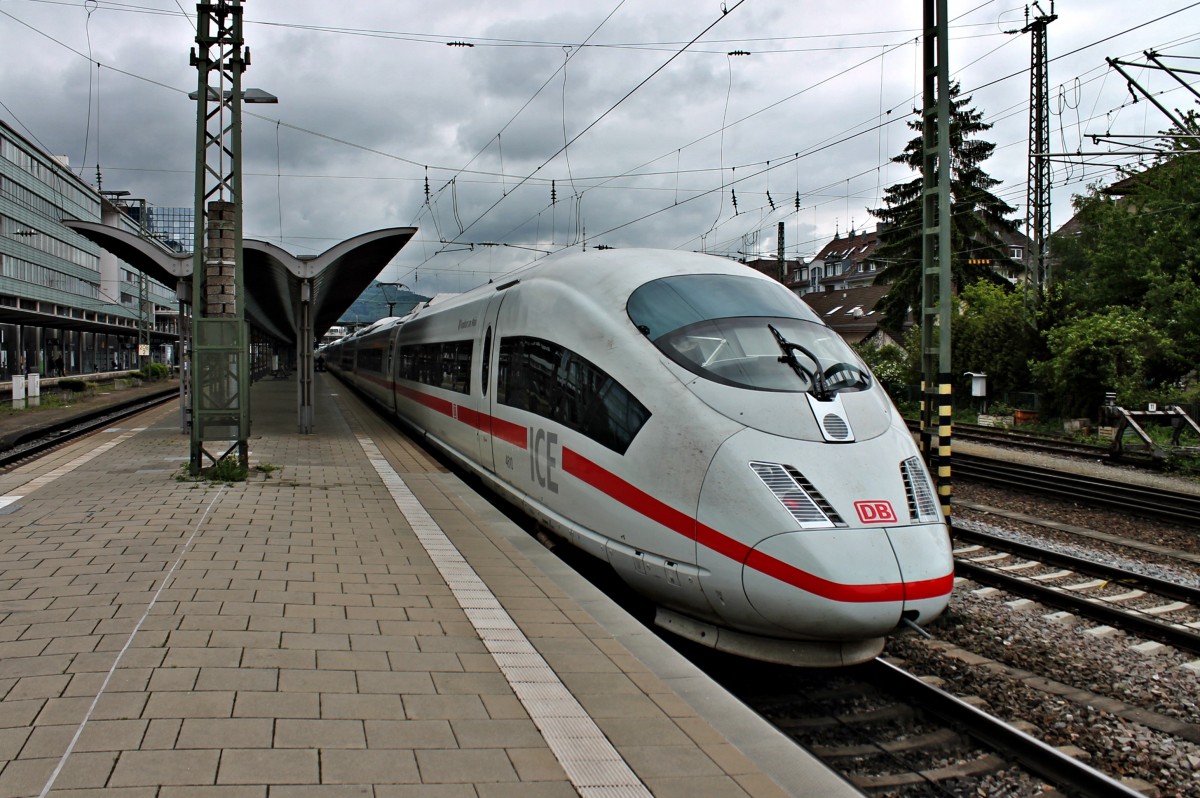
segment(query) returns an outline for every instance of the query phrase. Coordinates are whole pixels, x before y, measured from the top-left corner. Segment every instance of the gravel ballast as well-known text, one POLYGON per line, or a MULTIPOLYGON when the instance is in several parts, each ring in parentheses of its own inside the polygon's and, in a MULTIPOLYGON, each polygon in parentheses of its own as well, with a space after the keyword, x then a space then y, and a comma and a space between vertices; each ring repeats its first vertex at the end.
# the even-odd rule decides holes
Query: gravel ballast
MULTIPOLYGON (((886 654, 903 659, 913 672, 940 676, 954 694, 980 696, 998 717, 1031 722, 1040 738, 1055 746, 1077 746, 1097 768, 1117 778, 1134 777, 1154 785, 1162 796, 1200 796, 1200 661, 1173 648, 1154 645, 1120 632, 1099 630, 1085 618, 1047 619, 1052 610, 1026 601, 1009 606, 1014 597, 965 581, 957 586, 947 613, 928 627, 934 642, 907 635, 891 639, 886 654)), ((954 484, 955 499, 1120 536, 1184 554, 1184 559, 955 507, 955 523, 1091 559, 1109 562, 1183 584, 1200 585, 1200 532, 1089 509, 1072 502, 1040 498, 967 483, 954 484)))

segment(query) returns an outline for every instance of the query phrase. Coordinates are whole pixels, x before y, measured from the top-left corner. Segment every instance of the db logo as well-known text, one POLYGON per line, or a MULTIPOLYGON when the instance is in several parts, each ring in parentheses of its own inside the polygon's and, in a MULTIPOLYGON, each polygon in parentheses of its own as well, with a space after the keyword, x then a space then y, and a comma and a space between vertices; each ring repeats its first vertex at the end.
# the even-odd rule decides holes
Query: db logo
POLYGON ((885 523, 895 523, 898 519, 889 501, 856 501, 854 505, 859 518, 865 524, 885 523))

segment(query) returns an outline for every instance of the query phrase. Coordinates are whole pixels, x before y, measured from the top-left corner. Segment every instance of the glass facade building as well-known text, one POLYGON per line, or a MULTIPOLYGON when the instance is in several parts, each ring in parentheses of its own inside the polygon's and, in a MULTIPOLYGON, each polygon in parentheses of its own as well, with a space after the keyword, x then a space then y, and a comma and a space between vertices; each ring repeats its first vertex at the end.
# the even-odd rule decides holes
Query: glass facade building
MULTIPOLYGON (((36 372, 44 376, 84 374, 120 369, 134 369, 149 359, 173 363, 178 306, 174 289, 149 280, 143 281, 140 274, 62 224, 63 218, 117 224, 137 234, 140 228, 136 220, 80 179, 63 161, 45 153, 0 120, 0 381, 18 373, 36 372), (150 340, 150 355, 138 356, 138 340, 150 340)), ((187 238, 177 239, 180 247, 192 240, 190 209, 164 209, 188 211, 187 238)), ((164 239, 176 235, 177 227, 163 225, 164 239)))
MULTIPOLYGON (((191 207, 162 207, 147 204, 145 211, 145 226, 149 233, 168 249, 178 253, 190 253, 194 251, 194 213, 191 207)), ((140 205, 127 204, 124 208, 129 216, 136 222, 141 221, 142 209, 140 205)))

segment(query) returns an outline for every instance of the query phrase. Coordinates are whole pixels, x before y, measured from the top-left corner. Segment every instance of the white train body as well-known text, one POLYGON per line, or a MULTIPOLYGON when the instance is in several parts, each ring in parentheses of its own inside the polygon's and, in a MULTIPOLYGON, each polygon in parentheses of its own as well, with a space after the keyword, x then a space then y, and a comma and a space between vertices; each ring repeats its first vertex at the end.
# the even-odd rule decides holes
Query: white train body
POLYGON ((506 283, 487 286, 382 323, 325 349, 326 364, 556 533, 612 565, 625 581, 660 605, 657 623, 693 640, 750 657, 809 666, 848 665, 877 655, 887 634, 904 619, 925 623, 945 609, 953 583, 953 567, 947 526, 911 436, 889 399, 850 348, 788 289, 740 264, 705 255, 655 250, 610 250, 551 257, 506 283))

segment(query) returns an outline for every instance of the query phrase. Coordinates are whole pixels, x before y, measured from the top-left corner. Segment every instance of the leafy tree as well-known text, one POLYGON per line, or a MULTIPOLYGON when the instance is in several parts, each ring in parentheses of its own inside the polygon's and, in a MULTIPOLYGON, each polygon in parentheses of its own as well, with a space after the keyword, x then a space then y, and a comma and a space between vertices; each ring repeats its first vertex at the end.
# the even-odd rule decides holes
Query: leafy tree
MULTIPOLYGON (((1022 265, 1008 257, 1008 249, 996 231, 1016 232, 1015 223, 1005 219, 1016 210, 990 191, 1000 183, 984 172, 982 165, 993 152, 995 144, 974 137, 992 127, 982 120, 982 112, 969 107, 971 97, 959 98, 959 84, 953 83, 950 88, 950 134, 952 282, 956 288, 982 279, 1000 285, 1008 283, 992 266, 1014 275, 1023 269, 1022 265), (971 261, 991 261, 991 265, 971 261)), ((920 173, 923 166, 923 120, 919 117, 907 124, 919 134, 891 161, 909 166, 918 176, 886 189, 883 208, 869 210, 881 222, 878 233, 880 244, 873 257, 885 265, 876 276, 876 283, 889 283, 893 286, 879 305, 886 327, 900 330, 908 308, 921 306, 922 278, 922 192, 926 181, 920 173)))
POLYGON ((1119 404, 1129 406, 1141 404, 1149 394, 1148 382, 1153 363, 1162 359, 1171 350, 1172 342, 1140 309, 1113 306, 1100 313, 1079 316, 1046 332, 1049 359, 1032 365, 1035 376, 1046 389, 1046 402, 1050 411, 1066 416, 1095 417, 1106 391, 1115 390, 1119 404))
POLYGON ((1027 391, 1031 389, 1032 379, 1028 363, 1036 355, 1039 343, 1022 295, 990 282, 981 280, 962 289, 958 298, 959 312, 953 316, 952 361, 957 365, 956 372, 981 371, 987 373, 990 392, 1005 391, 1027 391))
MULTIPOLYGON (((1193 354, 1200 351, 1200 153, 1194 152, 1199 138, 1175 139, 1174 150, 1109 189, 1091 186, 1086 195, 1075 197, 1076 217, 1066 233, 1057 234, 1052 242, 1063 300, 1062 311, 1067 318, 1103 312, 1116 304, 1138 308, 1175 343, 1174 352, 1193 354)), ((1166 356, 1157 360, 1156 370, 1147 377, 1155 382, 1171 382, 1196 367, 1194 362, 1183 358, 1166 356)))

